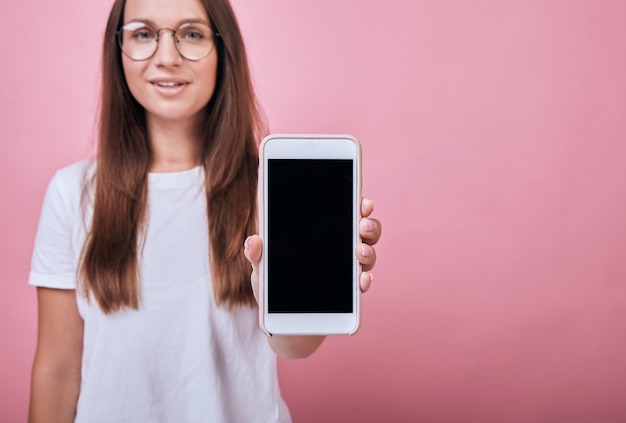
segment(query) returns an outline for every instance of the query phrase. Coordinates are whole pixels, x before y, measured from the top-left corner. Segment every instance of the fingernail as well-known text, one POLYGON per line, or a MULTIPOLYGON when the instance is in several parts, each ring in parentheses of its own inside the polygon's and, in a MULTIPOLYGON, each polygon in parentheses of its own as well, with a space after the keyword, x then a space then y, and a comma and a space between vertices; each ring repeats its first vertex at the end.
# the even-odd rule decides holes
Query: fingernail
POLYGON ((375 223, 369 219, 364 219, 363 222, 363 226, 364 230, 368 232, 372 232, 375 231, 376 227, 375 223))
POLYGON ((372 255, 372 251, 370 247, 368 246, 363 244, 362 246, 361 244, 361 252, 362 256, 367 257, 371 256, 372 255))
POLYGON ((249 240, 250 237, 247 237, 244 242, 244 248, 245 252, 248 252, 249 250, 248 244, 249 240))

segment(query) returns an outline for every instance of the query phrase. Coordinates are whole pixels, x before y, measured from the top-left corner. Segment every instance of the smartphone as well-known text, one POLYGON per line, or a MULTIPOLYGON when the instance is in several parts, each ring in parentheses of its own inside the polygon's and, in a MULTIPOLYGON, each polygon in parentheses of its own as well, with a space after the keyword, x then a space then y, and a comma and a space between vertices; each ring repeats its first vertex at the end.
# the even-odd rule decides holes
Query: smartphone
POLYGON ((360 296, 359 279, 361 267, 355 255, 356 247, 361 242, 358 227, 360 218, 361 182, 361 146, 354 137, 347 135, 278 135, 267 136, 260 145, 259 184, 259 229, 264 248, 259 270, 259 318, 261 327, 269 335, 315 335, 354 334, 360 326, 360 296))

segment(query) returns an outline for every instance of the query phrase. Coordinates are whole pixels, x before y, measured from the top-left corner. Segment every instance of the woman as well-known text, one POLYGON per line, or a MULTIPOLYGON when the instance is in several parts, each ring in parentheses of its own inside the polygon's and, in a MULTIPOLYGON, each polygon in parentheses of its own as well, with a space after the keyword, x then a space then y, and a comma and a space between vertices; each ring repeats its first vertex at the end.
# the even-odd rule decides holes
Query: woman
MULTIPOLYGON (((289 413, 281 397, 276 374, 276 357, 305 357, 317 349, 324 337, 265 336, 258 326, 256 304, 261 241, 256 232, 257 143, 262 133, 241 35, 228 0, 116 0, 105 31, 98 154, 96 160, 77 163, 57 172, 48 189, 37 234, 29 283, 38 287, 39 326, 37 350, 33 367, 30 414, 30 422, 289 422, 289 413)), ((374 204, 363 200, 361 234, 366 243, 356 250, 364 269, 360 289, 368 290, 375 258, 373 246, 380 237, 380 222, 369 217, 374 204)))

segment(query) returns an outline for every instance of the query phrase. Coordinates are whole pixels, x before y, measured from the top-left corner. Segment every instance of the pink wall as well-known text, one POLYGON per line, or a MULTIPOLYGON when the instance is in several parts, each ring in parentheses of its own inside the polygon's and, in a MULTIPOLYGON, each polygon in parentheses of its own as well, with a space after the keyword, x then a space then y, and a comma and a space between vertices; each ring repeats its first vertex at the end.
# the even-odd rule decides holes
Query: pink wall
MULTIPOLYGON (((280 363, 284 394, 297 422, 626 422, 626 54, 626 2, 605 0, 502 1, 428 0, 233 0, 247 39, 257 86, 273 132, 348 132, 360 138, 364 152, 364 193, 377 201, 377 214, 385 223, 374 286, 364 299, 364 325, 355 338, 331 338, 311 359, 280 363)), ((91 152, 100 39, 109 0, 66 2, 14 2, 11 12, 0 15, 0 75, 4 85, 0 99, 0 254, 4 292, 0 299, 0 422, 23 422, 28 400, 28 378, 36 331, 35 291, 26 286, 33 236, 45 187, 54 170, 91 152)))

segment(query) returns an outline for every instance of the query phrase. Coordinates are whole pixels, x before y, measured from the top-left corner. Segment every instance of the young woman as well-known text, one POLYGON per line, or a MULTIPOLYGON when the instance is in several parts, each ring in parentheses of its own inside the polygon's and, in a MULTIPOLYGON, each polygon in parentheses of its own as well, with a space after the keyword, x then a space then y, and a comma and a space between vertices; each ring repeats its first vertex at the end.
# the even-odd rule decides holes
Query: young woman
MULTIPOLYGON (((29 283, 38 287, 39 326, 37 350, 32 373, 30 422, 177 422, 286 422, 291 421, 277 382, 276 357, 304 357, 315 351, 324 337, 266 337, 258 326, 256 303, 261 240, 256 233, 257 142, 263 134, 251 82, 242 38, 228 0, 116 0, 110 14, 104 41, 99 143, 96 160, 77 163, 58 171, 49 185, 38 229, 29 283)), ((360 283, 363 291, 368 289, 376 256, 373 247, 380 237, 380 222, 372 218, 373 202, 363 199, 360 231, 365 243, 355 251, 364 268, 360 283)), ((302 257, 313 264, 316 257, 302 257)))

